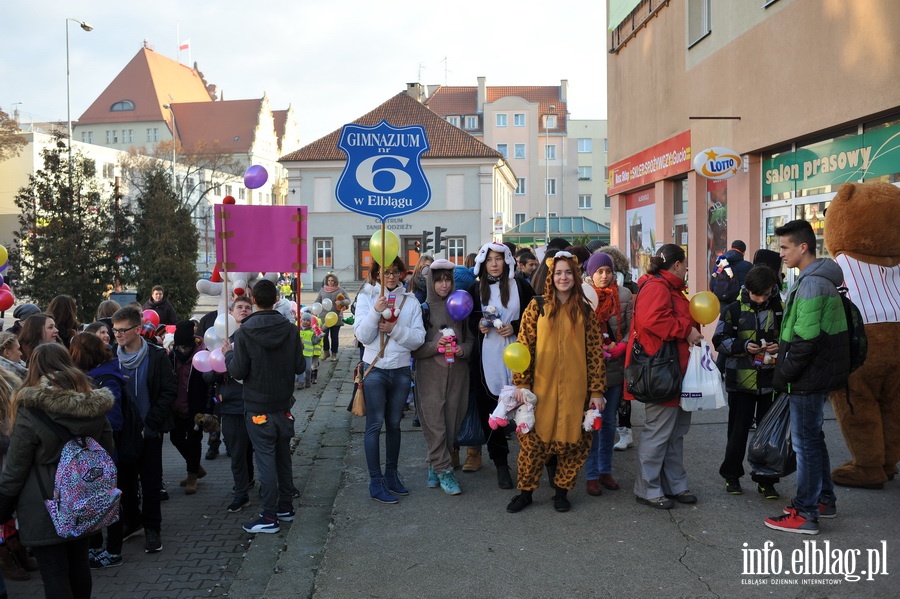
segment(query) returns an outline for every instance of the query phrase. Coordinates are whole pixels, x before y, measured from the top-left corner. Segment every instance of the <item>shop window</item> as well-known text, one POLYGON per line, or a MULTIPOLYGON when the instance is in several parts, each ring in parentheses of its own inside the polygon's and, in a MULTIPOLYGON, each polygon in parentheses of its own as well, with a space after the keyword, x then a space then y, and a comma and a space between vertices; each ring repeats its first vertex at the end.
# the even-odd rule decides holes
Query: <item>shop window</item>
POLYGON ((674 215, 688 214, 688 182, 687 178, 674 180, 674 215))
POLYGON ((830 204, 830 201, 812 203, 795 205, 795 219, 802 220, 809 222, 816 236, 816 257, 832 257, 827 251, 824 242, 825 212, 830 204))

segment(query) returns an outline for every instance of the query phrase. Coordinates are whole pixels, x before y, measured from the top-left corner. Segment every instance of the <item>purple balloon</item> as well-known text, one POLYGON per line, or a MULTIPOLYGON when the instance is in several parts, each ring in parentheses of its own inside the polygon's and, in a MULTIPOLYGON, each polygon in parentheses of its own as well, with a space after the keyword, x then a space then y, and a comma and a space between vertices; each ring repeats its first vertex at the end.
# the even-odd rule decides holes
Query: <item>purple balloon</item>
POLYGON ((249 189, 255 189, 261 187, 266 183, 268 176, 266 169, 260 165, 252 165, 245 171, 244 178, 245 186, 249 189))
POLYGON ((473 301, 471 296, 466 291, 458 290, 450 294, 446 302, 447 312, 455 321, 463 321, 469 316, 473 309, 473 301))

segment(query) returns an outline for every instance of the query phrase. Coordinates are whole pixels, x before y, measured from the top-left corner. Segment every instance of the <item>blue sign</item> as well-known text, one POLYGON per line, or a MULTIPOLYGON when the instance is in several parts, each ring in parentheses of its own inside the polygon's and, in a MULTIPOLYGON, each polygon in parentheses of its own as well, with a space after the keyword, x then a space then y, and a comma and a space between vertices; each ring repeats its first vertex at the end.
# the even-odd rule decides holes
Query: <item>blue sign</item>
POLYGON ((373 127, 349 124, 344 126, 337 146, 347 154, 346 164, 337 185, 336 194, 338 202, 350 211, 379 218, 383 223, 386 219, 416 212, 424 207, 430 202, 431 190, 421 166, 421 155, 429 149, 427 137, 423 126, 419 125, 397 128, 384 121, 373 127))

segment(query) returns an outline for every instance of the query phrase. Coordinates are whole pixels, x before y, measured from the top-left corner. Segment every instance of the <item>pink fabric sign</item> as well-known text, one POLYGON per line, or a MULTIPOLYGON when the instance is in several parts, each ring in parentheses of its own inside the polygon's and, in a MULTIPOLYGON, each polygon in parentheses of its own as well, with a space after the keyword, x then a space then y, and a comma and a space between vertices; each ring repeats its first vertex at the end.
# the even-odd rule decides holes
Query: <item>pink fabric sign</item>
POLYGON ((226 205, 216 204, 215 211, 216 253, 218 265, 227 260, 227 271, 255 272, 306 272, 307 262, 307 207, 288 206, 226 205))

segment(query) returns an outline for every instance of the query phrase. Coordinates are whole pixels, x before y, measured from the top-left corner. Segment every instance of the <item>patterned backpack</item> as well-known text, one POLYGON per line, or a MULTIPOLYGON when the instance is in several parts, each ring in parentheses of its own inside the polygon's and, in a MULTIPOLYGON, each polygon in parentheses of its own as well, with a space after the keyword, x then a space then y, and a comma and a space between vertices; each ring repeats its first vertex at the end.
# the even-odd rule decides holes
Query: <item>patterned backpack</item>
POLYGON ((58 535, 64 538, 80 537, 100 530, 118 521, 121 492, 117 487, 117 470, 112 458, 92 437, 74 436, 64 427, 51 419, 44 411, 33 408, 27 409, 45 424, 64 442, 55 477, 52 498, 48 494, 42 478, 38 476, 39 486, 51 519, 58 535))

